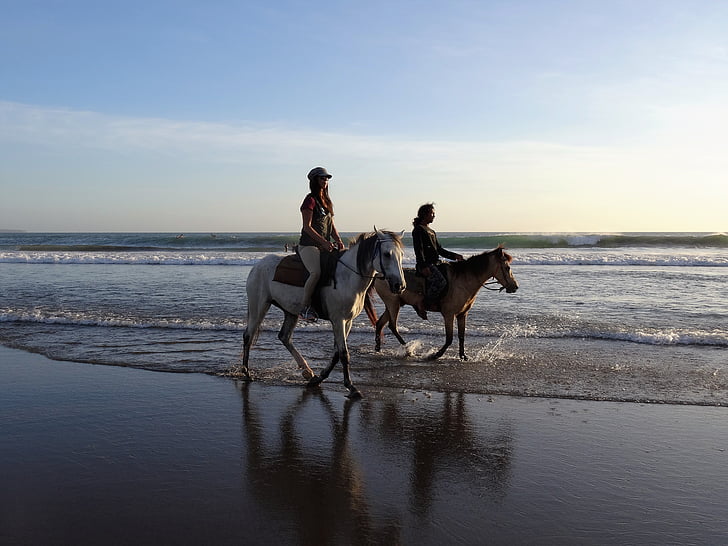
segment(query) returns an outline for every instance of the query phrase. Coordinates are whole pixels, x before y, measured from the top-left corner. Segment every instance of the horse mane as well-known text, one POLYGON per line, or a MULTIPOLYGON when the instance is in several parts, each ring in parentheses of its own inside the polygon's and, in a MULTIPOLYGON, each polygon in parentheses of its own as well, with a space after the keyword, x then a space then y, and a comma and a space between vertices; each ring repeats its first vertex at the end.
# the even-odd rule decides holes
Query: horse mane
POLYGON ((474 255, 462 261, 450 263, 451 271, 455 276, 459 276, 478 273, 483 270, 490 257, 497 253, 501 253, 508 264, 512 263, 513 257, 505 251, 505 248, 501 243, 498 247, 490 251, 486 251, 482 253, 474 255))
MULTIPOLYGON (((350 248, 354 246, 360 245, 357 255, 357 268, 360 272, 364 270, 367 265, 368 260, 370 260, 375 253, 378 242, 378 236, 376 232, 360 233, 350 244, 350 248)), ((403 250, 403 243, 400 234, 389 231, 379 231, 380 234, 388 235, 399 249, 403 250)))

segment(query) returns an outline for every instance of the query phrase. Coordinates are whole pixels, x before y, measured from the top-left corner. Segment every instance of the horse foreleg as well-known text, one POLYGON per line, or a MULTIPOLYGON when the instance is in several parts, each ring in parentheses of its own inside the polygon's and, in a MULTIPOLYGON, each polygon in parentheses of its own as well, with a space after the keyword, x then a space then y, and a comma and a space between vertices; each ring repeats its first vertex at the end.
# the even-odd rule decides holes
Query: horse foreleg
POLYGON ((459 345, 459 356, 461 360, 465 361, 469 360, 467 356, 464 349, 465 341, 465 335, 466 325, 467 311, 458 315, 457 316, 457 322, 459 345))
POLYGON ((361 394, 353 385, 351 381, 349 367, 350 361, 350 357, 346 340, 351 327, 351 321, 332 321, 332 326, 334 331, 335 345, 335 352, 328 367, 320 373, 320 375, 309 382, 309 385, 314 386, 319 384, 327 378, 337 363, 341 360, 343 369, 343 373, 344 385, 349 391, 347 395, 350 398, 360 398, 361 394))
POLYGON ((454 316, 449 314, 447 315, 443 315, 444 319, 445 327, 445 332, 446 336, 445 343, 440 349, 429 358, 429 360, 433 360, 437 359, 443 355, 447 349, 451 345, 453 338, 453 326, 454 316))
POLYGON ((321 383, 328 378, 331 372, 335 366, 339 361, 339 352, 340 351, 336 350, 329 365, 324 369, 320 372, 318 376, 314 376, 309 380, 308 385, 309 387, 313 387, 317 386, 321 383))
POLYGON ((350 377, 350 361, 348 348, 341 357, 344 379, 344 384, 348 391, 347 397, 351 399, 357 399, 362 397, 361 393, 358 390, 353 384, 350 377))
POLYGON ((288 312, 284 312, 285 315, 283 324, 278 334, 278 338, 288 350, 302 371, 303 379, 310 380, 315 377, 315 375, 304 358, 295 347, 292 342, 292 334, 298 320, 298 316, 288 312))
POLYGON ((361 393, 354 387, 350 377, 350 353, 349 353, 347 340, 352 326, 352 320, 347 320, 344 325, 343 350, 340 350, 341 356, 344 379, 344 384, 350 392, 346 396, 351 399, 357 399, 362 397, 361 393))

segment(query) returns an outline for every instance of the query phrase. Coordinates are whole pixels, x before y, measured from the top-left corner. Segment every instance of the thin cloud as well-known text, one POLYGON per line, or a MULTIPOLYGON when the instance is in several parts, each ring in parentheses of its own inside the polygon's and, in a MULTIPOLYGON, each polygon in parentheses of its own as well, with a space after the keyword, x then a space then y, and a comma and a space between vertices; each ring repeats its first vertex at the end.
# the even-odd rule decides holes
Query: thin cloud
POLYGON ((94 112, 41 107, 9 102, 0 102, 0 140, 50 148, 79 148, 127 153, 142 153, 179 154, 205 161, 245 162, 247 157, 262 154, 293 157, 290 161, 298 163, 300 158, 320 155, 322 149, 334 158, 342 159, 381 161, 400 165, 411 164, 425 170, 440 166, 449 170, 458 162, 507 166, 541 164, 555 159, 585 161, 607 153, 604 149, 532 141, 518 142, 491 142, 419 140, 370 135, 300 130, 257 124, 229 124, 148 118, 122 118, 94 112))

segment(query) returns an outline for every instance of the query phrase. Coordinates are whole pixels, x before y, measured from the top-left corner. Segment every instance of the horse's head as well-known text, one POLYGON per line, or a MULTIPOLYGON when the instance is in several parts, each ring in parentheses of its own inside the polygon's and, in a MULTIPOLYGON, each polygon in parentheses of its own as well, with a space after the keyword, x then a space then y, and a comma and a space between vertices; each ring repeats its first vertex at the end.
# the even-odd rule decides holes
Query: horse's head
POLYGON ((492 252, 492 259, 495 260, 495 271, 493 276, 507 293, 512 293, 516 292, 518 288, 518 284, 511 271, 510 264, 512 260, 512 256, 505 252, 504 247, 500 246, 493 251, 492 252))
POLYGON ((402 267, 402 261, 404 253, 401 235, 388 231, 380 231, 375 227, 376 246, 372 258, 372 264, 375 270, 382 275, 388 282, 390 291, 395 294, 399 294, 405 291, 406 285, 404 274, 402 267))

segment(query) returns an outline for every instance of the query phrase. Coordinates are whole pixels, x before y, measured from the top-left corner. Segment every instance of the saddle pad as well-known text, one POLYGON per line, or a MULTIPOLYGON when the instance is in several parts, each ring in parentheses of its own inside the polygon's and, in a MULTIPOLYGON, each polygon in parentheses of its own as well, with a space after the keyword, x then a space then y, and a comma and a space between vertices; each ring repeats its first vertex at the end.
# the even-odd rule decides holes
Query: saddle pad
POLYGON ((279 263, 275 271, 273 280, 285 284, 294 286, 303 287, 309 274, 298 255, 293 254, 283 258, 279 263))

